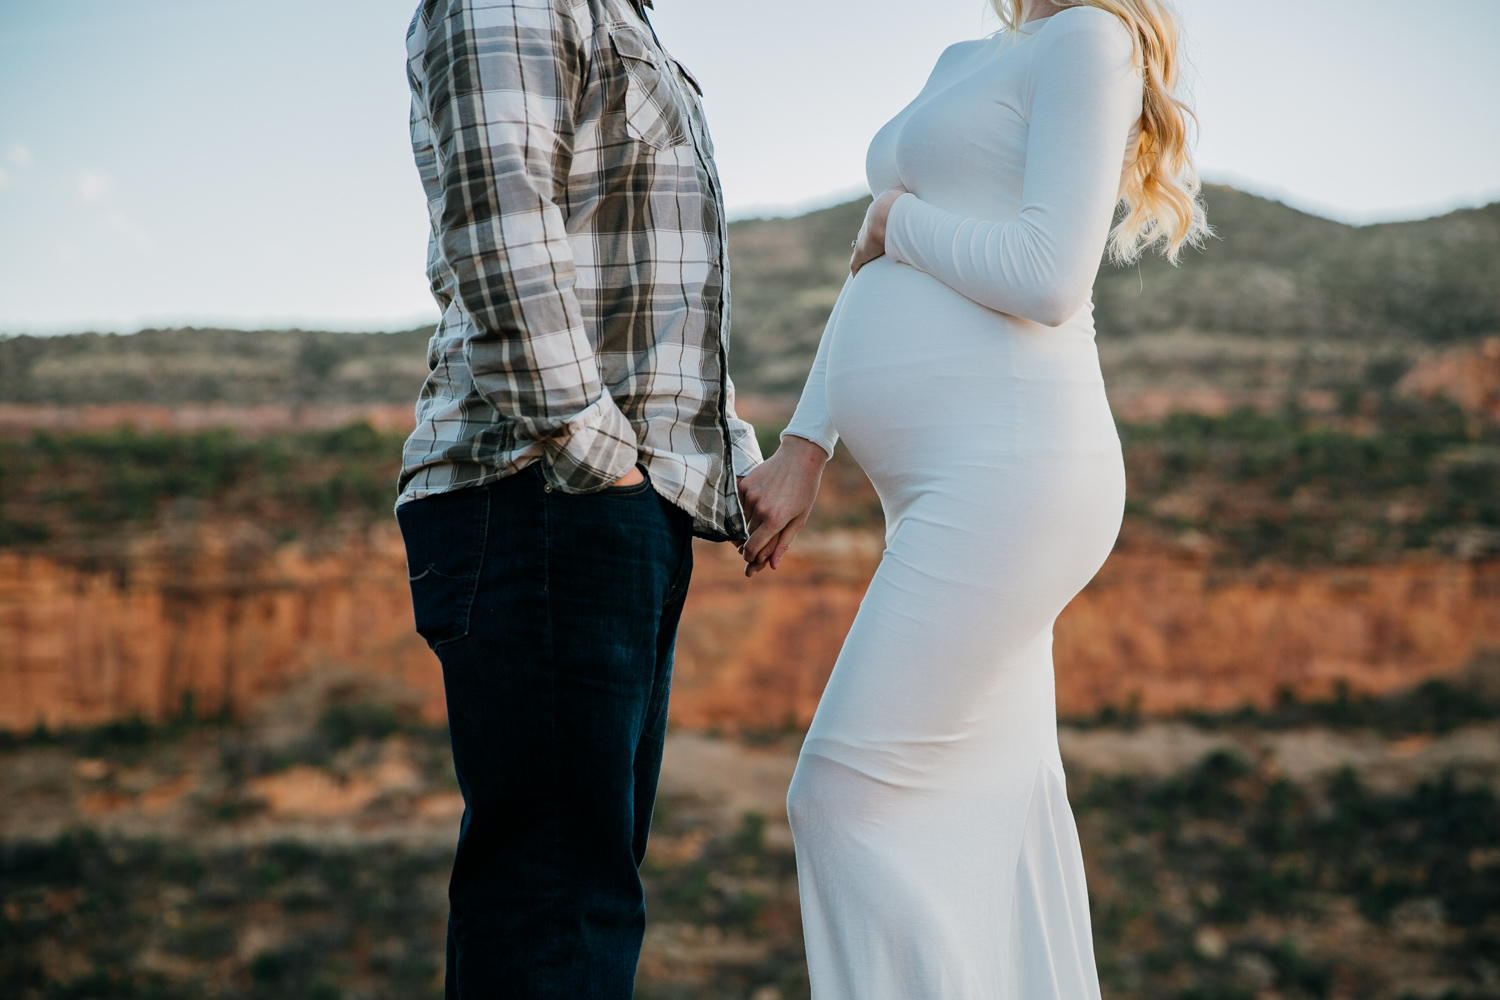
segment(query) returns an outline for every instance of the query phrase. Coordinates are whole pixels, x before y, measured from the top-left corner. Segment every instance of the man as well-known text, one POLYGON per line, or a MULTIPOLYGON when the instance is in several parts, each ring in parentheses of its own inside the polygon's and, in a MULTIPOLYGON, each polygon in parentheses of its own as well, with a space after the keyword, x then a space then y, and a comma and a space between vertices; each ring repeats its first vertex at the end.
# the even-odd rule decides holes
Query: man
POLYGON ((735 483, 761 460, 752 428, 736 417, 727 361, 729 308, 724 212, 696 82, 659 44, 645 14, 631 0, 425 0, 408 31, 413 146, 432 216, 429 280, 443 314, 427 354, 430 370, 404 454, 397 513, 405 541, 418 630, 442 660, 455 766, 466 805, 451 882, 447 956, 448 997, 630 998, 645 919, 639 876, 662 752, 673 645, 691 568, 691 536, 742 542, 747 530, 735 483))

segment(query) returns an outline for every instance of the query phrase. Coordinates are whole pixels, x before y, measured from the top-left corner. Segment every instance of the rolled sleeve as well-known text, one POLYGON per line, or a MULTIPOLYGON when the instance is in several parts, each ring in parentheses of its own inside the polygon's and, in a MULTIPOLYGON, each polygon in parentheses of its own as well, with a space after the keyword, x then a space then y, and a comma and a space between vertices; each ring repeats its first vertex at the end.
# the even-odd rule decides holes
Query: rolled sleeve
POLYGON ((738 417, 735 406, 735 390, 731 380, 726 379, 725 384, 726 397, 725 402, 725 410, 726 422, 729 432, 734 476, 738 478, 746 475, 764 461, 753 425, 738 417))

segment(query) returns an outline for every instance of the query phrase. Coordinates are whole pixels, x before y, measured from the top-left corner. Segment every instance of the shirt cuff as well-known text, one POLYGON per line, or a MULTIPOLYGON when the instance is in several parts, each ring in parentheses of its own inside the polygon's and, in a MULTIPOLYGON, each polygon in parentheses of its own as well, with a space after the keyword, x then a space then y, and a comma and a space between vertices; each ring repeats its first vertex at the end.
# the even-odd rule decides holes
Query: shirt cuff
POLYGON ((763 458, 753 426, 743 421, 731 422, 731 449, 734 475, 741 479, 761 463, 763 458))
POLYGON ((579 412, 545 443, 544 476, 550 484, 566 493, 586 494, 602 490, 626 475, 638 462, 638 445, 635 429, 606 390, 600 398, 579 412))
POLYGON ((789 436, 795 437, 812 442, 826 452, 830 460, 832 459, 838 438, 837 432, 829 428, 823 429, 822 433, 790 426, 779 435, 782 440, 789 436))
POLYGON ((885 235, 885 253, 893 261, 909 265, 913 263, 913 257, 909 254, 910 244, 911 213, 916 211, 922 206, 920 201, 915 194, 908 192, 899 196, 892 204, 887 216, 885 235))

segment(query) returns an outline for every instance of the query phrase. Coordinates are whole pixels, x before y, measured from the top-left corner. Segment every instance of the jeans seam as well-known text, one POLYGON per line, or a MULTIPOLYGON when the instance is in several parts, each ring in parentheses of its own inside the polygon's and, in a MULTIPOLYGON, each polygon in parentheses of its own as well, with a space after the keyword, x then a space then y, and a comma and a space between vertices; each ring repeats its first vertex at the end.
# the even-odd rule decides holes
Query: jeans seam
POLYGON ((668 607, 685 596, 688 585, 689 575, 684 571, 691 567, 693 537, 689 536, 684 543, 684 551, 682 556, 679 560, 666 599, 663 603, 663 608, 668 607))
POLYGON ((550 835, 551 870, 555 875, 546 903, 546 918, 548 927, 557 927, 560 917, 561 873, 564 869, 560 833, 562 826, 560 800, 555 790, 559 787, 560 777, 557 771, 558 754, 554 752, 557 744, 557 687, 555 637, 550 581, 552 535, 553 493, 543 490, 537 492, 541 500, 541 556, 542 594, 545 613, 544 622, 545 660, 548 666, 545 712, 549 743, 543 756, 548 763, 550 772, 548 786, 551 791, 548 827, 550 835))

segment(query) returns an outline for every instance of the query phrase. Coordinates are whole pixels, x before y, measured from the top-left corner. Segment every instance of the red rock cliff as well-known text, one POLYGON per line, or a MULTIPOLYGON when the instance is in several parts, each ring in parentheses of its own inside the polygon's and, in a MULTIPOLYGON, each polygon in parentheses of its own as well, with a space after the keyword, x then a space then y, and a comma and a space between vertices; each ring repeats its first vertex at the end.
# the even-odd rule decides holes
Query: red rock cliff
MULTIPOLYGON (((441 676, 435 660, 413 632, 400 540, 393 529, 383 528, 320 552, 290 545, 266 554, 209 530, 185 540, 151 542, 109 568, 91 568, 42 557, 0 553, 0 725, 14 730, 94 724, 135 714, 154 719, 171 715, 189 690, 202 711, 250 708, 308 671, 335 664, 387 677, 407 687, 430 720, 442 718, 441 676)), ((1283 686, 1307 695, 1325 694, 1339 678, 1358 691, 1380 692, 1453 671, 1481 648, 1500 646, 1500 562, 1421 562, 1353 569, 1302 571, 1281 568, 1226 575, 1162 552, 1119 551, 1059 620, 1055 634, 1059 709, 1069 715, 1139 700, 1143 712, 1270 703, 1283 686)), ((702 545, 679 643, 672 712, 679 725, 763 727, 808 722, 879 554, 879 539, 853 532, 807 538, 781 571, 746 581, 730 547, 702 545)))

